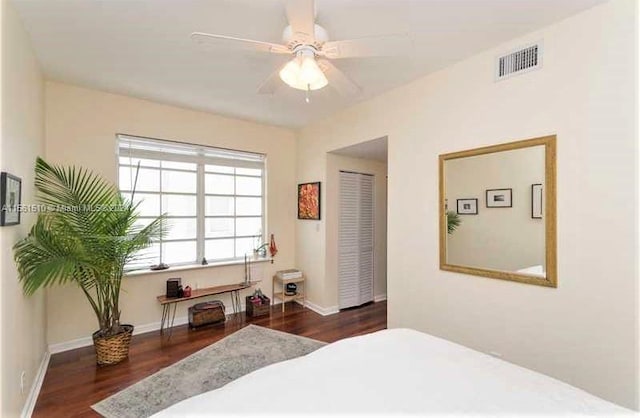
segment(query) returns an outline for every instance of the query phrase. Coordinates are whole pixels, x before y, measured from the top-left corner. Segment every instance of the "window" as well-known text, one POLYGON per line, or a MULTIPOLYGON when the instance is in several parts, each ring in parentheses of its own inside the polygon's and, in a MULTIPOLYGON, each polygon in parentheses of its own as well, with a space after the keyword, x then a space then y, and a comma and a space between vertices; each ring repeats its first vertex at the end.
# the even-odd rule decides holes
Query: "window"
POLYGON ((134 267, 145 267, 162 262, 171 265, 199 263, 204 256, 209 262, 239 259, 252 250, 263 240, 264 222, 264 155, 230 150, 122 135, 118 135, 119 189, 127 198, 131 198, 134 185, 136 189, 134 200, 139 203, 140 224, 144 225, 164 212, 167 216, 168 231, 165 237, 144 251, 134 267))

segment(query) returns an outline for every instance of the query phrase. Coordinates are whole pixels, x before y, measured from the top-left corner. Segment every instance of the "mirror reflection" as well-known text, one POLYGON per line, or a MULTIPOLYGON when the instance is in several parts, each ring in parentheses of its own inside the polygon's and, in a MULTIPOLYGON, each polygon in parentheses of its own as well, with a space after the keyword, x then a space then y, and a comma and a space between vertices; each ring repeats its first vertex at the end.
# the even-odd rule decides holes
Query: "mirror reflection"
POLYGON ((548 286, 556 286, 555 267, 555 137, 546 137, 448 154, 440 156, 441 206, 441 269, 548 286))

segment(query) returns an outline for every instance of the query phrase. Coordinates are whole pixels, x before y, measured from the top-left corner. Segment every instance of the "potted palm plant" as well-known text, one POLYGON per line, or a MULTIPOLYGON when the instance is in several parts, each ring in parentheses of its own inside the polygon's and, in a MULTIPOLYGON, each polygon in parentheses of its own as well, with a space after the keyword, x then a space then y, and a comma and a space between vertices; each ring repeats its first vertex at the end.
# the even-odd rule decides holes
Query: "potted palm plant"
POLYGON ((145 226, 137 225, 137 205, 122 196, 114 185, 87 169, 51 165, 38 157, 35 168, 35 184, 38 202, 47 209, 39 214, 28 235, 14 245, 14 254, 19 274, 25 293, 30 295, 40 288, 72 282, 83 291, 97 318, 99 328, 93 335, 98 364, 116 364, 128 356, 133 325, 121 324, 119 300, 122 280, 127 264, 139 257, 139 251, 145 248, 162 235, 163 216, 158 217, 145 226))

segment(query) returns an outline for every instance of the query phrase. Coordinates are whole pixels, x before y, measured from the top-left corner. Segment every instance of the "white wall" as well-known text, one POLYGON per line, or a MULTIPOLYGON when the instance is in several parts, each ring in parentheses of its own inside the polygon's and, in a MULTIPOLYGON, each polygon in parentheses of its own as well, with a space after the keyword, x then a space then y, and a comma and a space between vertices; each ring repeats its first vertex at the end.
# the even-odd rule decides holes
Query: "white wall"
MULTIPOLYGON (((11 3, 3 0, 0 4, 2 11, 2 101, 0 169, 22 178, 22 203, 34 202, 34 163, 37 156, 43 154, 44 142, 44 97, 42 73, 32 51, 29 38, 11 3)), ((0 227, 0 280, 2 284, 0 293, 1 383, 1 413, 3 417, 18 416, 24 405, 46 350, 45 337, 46 328, 44 291, 38 291, 34 296, 28 297, 23 294, 13 259, 12 245, 26 236, 35 218, 35 214, 22 214, 21 225, 0 227), (20 377, 24 370, 25 376, 24 393, 20 389, 20 377)))
POLYGON ((445 161, 445 189, 450 211, 457 211, 456 204, 457 199, 478 198, 478 215, 459 215, 462 224, 452 233, 447 236, 447 262, 453 265, 477 267, 497 270, 512 271, 539 265, 545 267, 545 235, 544 220, 531 218, 531 184, 544 184, 545 174, 545 146, 539 146, 445 161), (487 208, 485 190, 502 188, 512 188, 512 208, 487 208))
MULTIPOLYGON (((116 182, 116 133, 122 133, 258 152, 267 154, 266 198, 267 234, 274 233, 279 250, 274 264, 264 264, 263 283, 258 286, 267 294, 271 293, 271 277, 274 271, 293 267, 295 258, 294 232, 296 215, 295 155, 296 147, 294 131, 155 103, 54 82, 46 82, 46 158, 53 163, 72 164, 91 168, 109 180, 116 182)), ((121 301, 123 322, 144 325, 160 321, 161 311, 155 296, 165 293, 165 282, 168 277, 182 277, 182 283, 202 287, 243 281, 243 265, 173 272, 169 271, 129 277, 124 280, 121 301)), ((50 288, 47 293, 49 323, 47 337, 50 345, 90 336, 97 327, 97 322, 81 291, 73 286, 50 288)), ((189 303, 182 303, 175 317, 184 317, 189 303)), ((222 298, 230 311, 230 299, 222 298)))
POLYGON ((326 262, 324 282, 324 293, 320 301, 313 293, 309 298, 324 307, 330 307, 332 311, 338 308, 338 248, 337 244, 339 231, 339 174, 341 170, 374 175, 374 212, 375 216, 374 245, 374 297, 378 299, 386 297, 387 245, 387 220, 386 216, 387 196, 386 176, 387 172, 387 164, 383 162, 349 157, 335 154, 327 154, 327 181, 325 187, 326 210, 325 216, 327 242, 331 244, 326 247, 326 262))
MULTIPOLYGON (((298 181, 326 181, 326 152, 385 135, 389 137, 388 232, 388 326, 415 328, 484 351, 500 352, 505 359, 560 379, 622 405, 638 409, 638 292, 636 258, 638 250, 633 219, 637 216, 636 108, 635 97, 637 70, 635 59, 636 1, 614 0, 475 56, 303 129, 298 144, 298 181), (438 154, 550 134, 558 135, 558 289, 554 289, 440 271, 438 259, 438 154), (502 82, 494 83, 494 58, 499 54, 544 38, 544 68, 502 82)), ((297 264, 311 276, 323 277, 325 246, 325 225, 317 232, 312 225, 297 223, 297 264)))

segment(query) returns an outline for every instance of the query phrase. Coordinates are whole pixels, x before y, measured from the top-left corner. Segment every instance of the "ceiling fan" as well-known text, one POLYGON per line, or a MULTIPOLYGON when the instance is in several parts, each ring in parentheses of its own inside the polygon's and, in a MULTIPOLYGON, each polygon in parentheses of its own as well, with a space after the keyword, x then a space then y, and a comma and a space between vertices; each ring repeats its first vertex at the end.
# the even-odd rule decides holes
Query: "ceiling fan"
POLYGON ((283 44, 245 39, 222 35, 199 32, 192 33, 190 38, 199 43, 214 46, 225 46, 266 53, 290 55, 292 59, 268 77, 257 91, 262 94, 273 94, 280 85, 280 79, 292 88, 307 91, 306 101, 310 102, 310 91, 321 89, 329 84, 344 96, 353 96, 361 93, 361 88, 334 65, 329 60, 348 58, 404 55, 410 53, 411 45, 409 37, 405 34, 362 38, 349 40, 331 41, 326 30, 315 22, 315 7, 314 0, 284 0, 286 14, 289 24, 283 31, 283 44))

